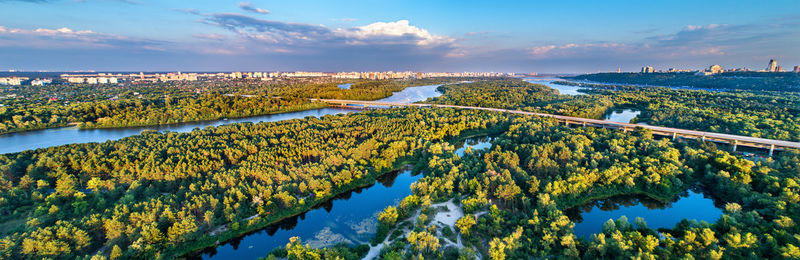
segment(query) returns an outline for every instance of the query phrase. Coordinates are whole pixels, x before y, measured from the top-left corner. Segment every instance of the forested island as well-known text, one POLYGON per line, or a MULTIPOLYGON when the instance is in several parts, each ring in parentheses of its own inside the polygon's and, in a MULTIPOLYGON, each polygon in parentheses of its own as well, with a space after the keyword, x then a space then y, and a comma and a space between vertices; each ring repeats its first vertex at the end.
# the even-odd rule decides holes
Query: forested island
POLYGON ((90 85, 86 84, 33 86, 16 86, 0 89, 0 95, 7 97, 0 100, 0 134, 66 126, 71 124, 84 128, 104 128, 158 125, 254 116, 305 110, 326 107, 321 103, 311 103, 308 98, 329 98, 363 100, 374 100, 390 96, 393 92, 400 91, 407 87, 455 82, 459 79, 433 79, 362 81, 354 82, 348 90, 337 87, 340 82, 325 83, 244 81, 240 82, 216 82, 212 81, 127 84, 90 85))
POLYGON ((572 77, 568 77, 568 79, 605 83, 619 84, 623 85, 627 84, 655 86, 686 87, 700 89, 709 89, 726 90, 730 89, 749 90, 785 91, 796 92, 800 91, 800 73, 786 72, 729 72, 706 75, 698 75, 692 72, 668 73, 659 72, 657 73, 604 73, 588 74, 572 77))
MULTIPOLYGON (((445 108, 396 108, 274 122, 234 124, 179 133, 147 132, 115 141, 68 145, 0 155, 0 258, 107 259, 136 258, 173 258, 186 255, 309 210, 342 192, 374 183, 377 177, 408 164, 424 177, 411 186, 412 194, 378 214, 379 228, 370 245, 342 245, 326 248, 313 248, 296 238, 264 257, 268 259, 360 259, 373 251, 379 259, 447 259, 612 258, 692 258, 715 259, 748 258, 799 258, 800 151, 783 151, 771 158, 749 159, 707 142, 658 138, 643 128, 628 132, 594 128, 570 128, 548 118, 445 108), (622 195, 638 195, 667 203, 691 187, 711 196, 724 212, 721 218, 710 223, 685 220, 672 228, 650 229, 644 219, 606 221, 601 232, 590 237, 577 237, 566 211, 594 201, 622 195), (495 136, 489 149, 470 150, 458 155, 453 144, 466 136, 495 136)), ((635 107, 643 112, 636 120, 651 124, 798 141, 798 95, 790 92, 720 92, 613 86, 588 86, 587 95, 568 96, 542 85, 507 79, 439 86, 444 95, 427 101, 433 103, 505 108, 596 118, 617 107, 635 107)), ((304 93, 302 86, 293 92, 304 93)))

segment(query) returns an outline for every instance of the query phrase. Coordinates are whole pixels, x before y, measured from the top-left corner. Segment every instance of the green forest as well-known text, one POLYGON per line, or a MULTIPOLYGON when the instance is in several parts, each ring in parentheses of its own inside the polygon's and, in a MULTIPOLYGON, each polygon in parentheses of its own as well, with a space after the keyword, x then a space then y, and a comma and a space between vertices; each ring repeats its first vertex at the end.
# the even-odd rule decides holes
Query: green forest
MULTIPOLYGON (((67 145, 0 155, 0 258, 47 259, 171 259, 196 252, 307 211, 344 192, 373 184, 379 176, 410 164, 424 176, 411 186, 412 194, 377 214, 378 232, 369 244, 313 248, 297 237, 263 257, 267 259, 362 259, 370 249, 380 248, 379 259, 528 259, 532 258, 739 259, 800 258, 800 183, 800 151, 780 151, 773 157, 748 159, 714 143, 660 138, 641 128, 627 132, 596 128, 568 127, 549 118, 446 108, 393 108, 274 122, 232 124, 180 133, 148 131, 116 141, 67 145), (643 196, 656 201, 669 202, 690 188, 711 196, 724 214, 712 223, 684 220, 672 228, 649 229, 646 220, 622 218, 605 222, 601 232, 585 238, 574 235, 575 222, 566 212, 595 201, 625 195, 643 196), (491 148, 456 153, 455 142, 471 136, 493 136, 491 148), (457 214, 452 224, 435 220, 438 214, 457 214)), ((643 112, 634 120, 659 125, 798 141, 800 137, 798 95, 793 92, 676 90, 667 88, 586 85, 585 95, 564 96, 548 87, 509 78, 440 86, 443 96, 430 99, 429 103, 492 107, 599 118, 611 109, 634 108, 643 112)), ((366 82, 353 84, 354 96, 343 96, 334 83, 327 91, 309 92, 299 85, 230 86, 237 95, 267 94, 257 98, 242 96, 240 102, 282 96, 280 103, 311 97, 376 99, 363 93, 385 93, 378 90, 402 89, 408 83, 366 82)), ((204 105, 179 98, 140 109, 171 113, 164 106, 236 111, 241 105, 206 95, 194 100, 209 99, 204 105)), ((99 122, 132 122, 140 118, 109 115, 99 122)), ((274 103, 279 111, 294 104, 274 103)), ((142 94, 165 100, 164 94, 142 94)))
POLYGON ((386 97, 407 87, 436 84, 455 81, 454 79, 434 79, 405 80, 357 81, 348 89, 341 89, 336 85, 340 82, 327 83, 246 81, 240 82, 220 82, 208 81, 189 83, 184 82, 152 83, 133 85, 118 84, 98 85, 79 84, 75 85, 19 86, 0 89, 0 96, 8 97, 0 100, 0 134, 66 126, 71 124, 84 128, 103 128, 157 125, 253 116, 321 108, 327 104, 309 102, 308 98, 331 98, 361 100, 374 100, 386 97))
POLYGON ((587 74, 568 78, 570 79, 597 82, 619 84, 631 84, 638 85, 684 87, 702 89, 731 89, 765 91, 783 91, 796 92, 800 91, 800 73, 786 72, 728 72, 709 75, 697 75, 691 72, 683 72, 679 73, 605 73, 587 74))

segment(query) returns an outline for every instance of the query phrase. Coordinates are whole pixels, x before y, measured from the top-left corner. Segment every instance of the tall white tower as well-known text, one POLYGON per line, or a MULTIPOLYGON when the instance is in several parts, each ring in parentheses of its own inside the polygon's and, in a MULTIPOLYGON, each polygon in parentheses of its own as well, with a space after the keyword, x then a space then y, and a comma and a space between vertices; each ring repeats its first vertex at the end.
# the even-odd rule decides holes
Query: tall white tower
POLYGON ((777 62, 773 59, 771 59, 769 63, 767 68, 767 72, 776 72, 777 70, 777 62))

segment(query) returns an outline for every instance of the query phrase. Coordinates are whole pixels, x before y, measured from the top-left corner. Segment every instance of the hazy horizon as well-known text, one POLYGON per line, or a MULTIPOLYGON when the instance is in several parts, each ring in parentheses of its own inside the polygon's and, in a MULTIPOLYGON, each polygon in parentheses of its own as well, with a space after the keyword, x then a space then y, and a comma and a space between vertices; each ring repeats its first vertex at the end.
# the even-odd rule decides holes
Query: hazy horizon
POLYGON ((313 1, 220 1, 210 2, 111 0, 2 0, 0 6, 0 66, 1 70, 50 71, 94 70, 99 71, 306 71, 484 71, 562 73, 579 73, 613 71, 637 71, 642 67, 700 69, 716 63, 729 68, 763 69, 771 58, 787 69, 800 64, 800 18, 794 10, 800 10, 800 1, 777 1, 766 3, 714 1, 695 2, 641 3, 620 1, 539 3, 521 2, 489 3, 470 1, 425 2, 313 1))

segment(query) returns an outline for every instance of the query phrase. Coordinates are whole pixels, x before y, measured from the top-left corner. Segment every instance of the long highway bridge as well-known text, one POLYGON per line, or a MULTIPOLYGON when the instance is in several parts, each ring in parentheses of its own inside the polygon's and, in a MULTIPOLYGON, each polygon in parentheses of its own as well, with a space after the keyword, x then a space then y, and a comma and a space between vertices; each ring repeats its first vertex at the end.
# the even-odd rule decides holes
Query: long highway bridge
POLYGON ((330 99, 310 99, 314 102, 324 102, 334 106, 349 108, 360 109, 392 107, 437 107, 492 111, 553 118, 568 126, 588 126, 620 130, 625 132, 640 128, 650 129, 653 134, 670 137, 674 140, 678 138, 694 139, 703 141, 707 141, 730 144, 734 152, 740 146, 768 149, 771 157, 776 150, 795 149, 800 149, 800 142, 795 142, 736 135, 690 130, 675 128, 646 125, 616 122, 612 121, 592 119, 515 110, 481 107, 450 105, 411 103, 348 100, 330 99))

